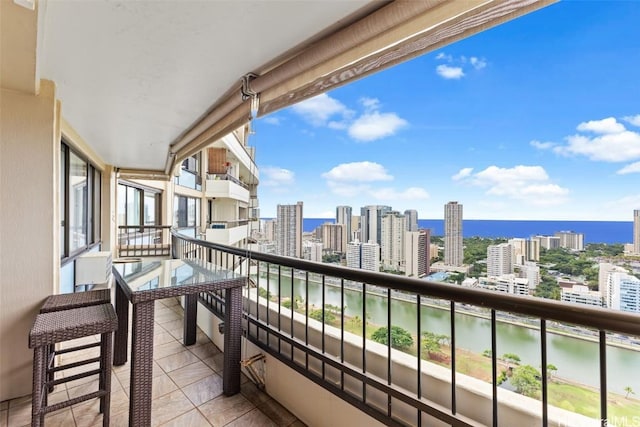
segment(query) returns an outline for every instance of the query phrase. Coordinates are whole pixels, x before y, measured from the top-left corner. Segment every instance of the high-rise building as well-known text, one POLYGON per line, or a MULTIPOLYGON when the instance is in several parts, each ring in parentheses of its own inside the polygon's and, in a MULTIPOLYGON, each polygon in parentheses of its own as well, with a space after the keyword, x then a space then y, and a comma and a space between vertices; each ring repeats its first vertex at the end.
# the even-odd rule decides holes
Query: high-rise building
POLYGON ((337 206, 336 211, 336 224, 344 224, 343 233, 344 234, 342 239, 344 243, 344 248, 340 251, 345 253, 346 249, 346 244, 353 239, 352 234, 352 206, 337 206))
POLYGON ((580 251, 584 250, 584 234, 571 231, 561 231, 555 233, 555 237, 558 237, 560 240, 560 247, 565 248, 572 250, 580 251))
POLYGON ((464 257, 463 250, 463 231, 462 227, 463 213, 463 205, 453 201, 446 204, 444 208, 444 226, 445 230, 444 247, 444 261, 445 265, 456 266, 462 266, 464 257))
POLYGON ((527 278, 529 289, 534 291, 540 282, 540 268, 536 262, 525 261, 523 265, 519 266, 520 273, 520 277, 527 278))
POLYGON ((356 240, 362 240, 360 230, 361 216, 357 215, 353 215, 351 221, 351 233, 348 239, 347 243, 356 240))
POLYGON ((365 270, 378 272, 380 269, 380 246, 376 243, 362 243, 356 240, 348 244, 346 256, 347 266, 353 268, 357 268, 365 270))
POLYGON ((556 249, 560 247, 560 238, 555 236, 546 236, 538 235, 532 238, 532 240, 536 240, 539 242, 539 246, 547 250, 552 249, 556 249))
POLYGON ((539 240, 534 239, 530 239, 526 241, 525 254, 525 261, 532 261, 539 262, 540 258, 540 244, 539 240))
POLYGON ((416 210, 410 209, 412 210, 405 210, 404 214, 407 219, 406 224, 406 231, 414 232, 418 231, 418 213, 416 210))
POLYGON ((323 244, 319 242, 309 241, 304 241, 303 246, 304 258, 313 261, 318 262, 322 262, 323 250, 323 244))
POLYGON ((382 268, 386 270, 405 272, 405 246, 406 220, 405 216, 396 211, 392 211, 383 216, 381 222, 381 260, 382 268))
POLYGON ((526 245, 527 241, 522 238, 514 238, 507 241, 511 245, 512 251, 512 261, 514 264, 518 264, 522 265, 525 261, 526 245))
POLYGON ((635 255, 640 255, 640 209, 636 209, 638 210, 634 210, 633 221, 633 251, 635 255))
POLYGON ((392 211, 391 206, 371 205, 361 208, 360 239, 363 242, 374 242, 380 245, 381 243, 381 223, 383 215, 392 211))
POLYGON ((605 301, 608 307, 612 309, 637 313, 640 313, 640 279, 626 273, 618 272, 609 273, 607 284, 607 300, 605 301))
POLYGON ((294 205, 277 205, 276 245, 276 250, 278 255, 301 258, 303 254, 302 250, 303 210, 303 202, 298 202, 294 205))
POLYGON ((512 273, 513 272, 512 251, 512 247, 508 242, 496 245, 489 245, 487 248, 487 276, 494 277, 512 273))
POLYGON ((423 277, 429 273, 430 261, 430 256, 429 252, 430 248, 430 230, 423 229, 416 232, 406 232, 405 237, 405 275, 413 277, 423 277))
POLYGON ((345 224, 338 224, 326 223, 321 226, 321 236, 322 242, 324 249, 336 252, 346 253, 346 243, 344 230, 346 226, 345 224))
POLYGON ((275 243, 276 237, 276 233, 277 221, 276 219, 272 219, 270 220, 266 220, 264 224, 264 236, 265 240, 270 241, 274 241, 275 243))

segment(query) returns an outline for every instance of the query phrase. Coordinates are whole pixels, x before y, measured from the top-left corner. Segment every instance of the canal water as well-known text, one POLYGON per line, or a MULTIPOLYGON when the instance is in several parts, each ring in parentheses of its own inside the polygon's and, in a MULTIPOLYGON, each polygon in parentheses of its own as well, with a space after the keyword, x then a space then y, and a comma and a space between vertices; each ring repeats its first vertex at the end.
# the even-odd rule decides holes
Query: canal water
MULTIPOLYGON (((552 333, 547 333, 547 363, 555 365, 557 369, 554 375, 572 381, 599 388, 599 369, 598 344, 594 342, 552 333)), ((519 356, 522 364, 529 364, 539 369, 541 362, 539 331, 510 323, 498 322, 496 327, 497 333, 497 354, 513 353, 519 356)), ((625 395, 624 389, 628 386, 637 392, 640 392, 640 352, 609 345, 607 349, 607 381, 609 391, 625 395)), ((455 323, 456 347, 480 353, 491 348, 491 328, 489 320, 456 311, 455 323)), ((451 336, 449 310, 423 305, 421 311, 421 330, 451 336)), ((415 336, 417 329, 417 306, 413 302, 391 299, 391 324, 408 330, 415 336)), ((383 326, 387 324, 387 298, 367 293, 366 316, 371 323, 383 326)), ((362 299, 362 292, 354 290, 345 289, 344 303, 346 316, 363 316, 362 299)), ((308 303, 318 307, 322 306, 322 285, 315 282, 309 282, 308 303)), ((325 304, 341 305, 340 288, 325 285, 325 304)), ((293 296, 305 299, 306 292, 304 280, 294 279, 293 296)), ((283 299, 291 296, 291 277, 282 276, 280 293, 283 299)), ((270 292, 274 295, 278 294, 277 281, 273 276, 270 280, 270 292)), ((264 287, 267 279, 261 276, 260 285, 264 287)))

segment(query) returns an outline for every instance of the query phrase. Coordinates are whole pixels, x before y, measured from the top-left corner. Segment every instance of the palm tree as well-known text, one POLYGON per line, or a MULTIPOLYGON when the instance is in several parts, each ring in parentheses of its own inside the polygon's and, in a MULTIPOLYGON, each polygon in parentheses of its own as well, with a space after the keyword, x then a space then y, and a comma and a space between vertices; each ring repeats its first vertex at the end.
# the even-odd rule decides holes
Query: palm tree
POLYGON ((635 393, 632 388, 633 387, 627 386, 624 389, 624 390, 626 393, 625 399, 626 398, 628 398, 630 394, 635 394, 635 393))
POLYGON ((554 372, 555 372, 558 370, 556 366, 552 364, 547 364, 547 379, 551 379, 554 372))

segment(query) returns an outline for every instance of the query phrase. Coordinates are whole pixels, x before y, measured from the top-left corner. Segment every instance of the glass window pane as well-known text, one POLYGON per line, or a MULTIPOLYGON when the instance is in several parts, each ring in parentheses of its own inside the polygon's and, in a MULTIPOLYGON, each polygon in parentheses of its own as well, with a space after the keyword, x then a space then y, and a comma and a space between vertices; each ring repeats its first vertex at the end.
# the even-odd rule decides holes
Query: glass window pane
POLYGON ((59 184, 60 192, 60 222, 61 226, 60 233, 60 256, 65 258, 66 254, 65 251, 67 235, 65 220, 66 205, 65 201, 66 189, 66 155, 67 149, 65 145, 61 145, 60 164, 60 180, 59 184))
POLYGON ((196 203, 195 199, 191 198, 188 198, 188 210, 187 225, 191 227, 196 225, 196 203))
POLYGON ((132 226, 136 226, 140 225, 140 202, 141 204, 140 196, 141 190, 131 187, 127 187, 126 217, 126 225, 132 226))
POLYGON ((93 236, 92 242, 96 242, 101 240, 101 172, 94 169, 93 180, 93 206, 92 213, 93 225, 93 236))
POLYGON ((157 196, 155 193, 145 192, 144 197, 144 225, 160 225, 156 223, 156 206, 157 196))
POLYGON ((72 152, 70 152, 69 193, 69 218, 70 252, 87 245, 87 163, 72 152))

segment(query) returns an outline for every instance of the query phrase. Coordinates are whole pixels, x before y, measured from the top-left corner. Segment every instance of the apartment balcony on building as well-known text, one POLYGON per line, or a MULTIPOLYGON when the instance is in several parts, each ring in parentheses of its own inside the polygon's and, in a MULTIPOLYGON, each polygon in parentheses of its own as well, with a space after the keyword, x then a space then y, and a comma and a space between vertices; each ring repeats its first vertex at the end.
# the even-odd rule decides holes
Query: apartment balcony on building
POLYGON ((248 227, 249 221, 245 219, 246 220, 218 221, 213 221, 209 223, 205 231, 205 240, 228 245, 234 245, 244 239, 248 239, 248 227))
POLYGON ((245 203, 249 203, 250 199, 250 193, 247 185, 242 182, 238 179, 226 173, 222 174, 214 173, 207 174, 205 192, 205 196, 209 198, 226 198, 236 200, 245 203))

